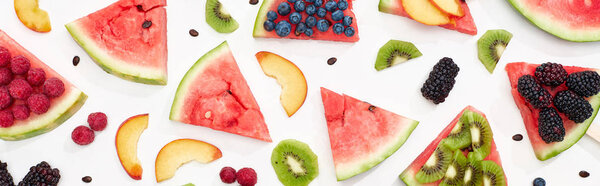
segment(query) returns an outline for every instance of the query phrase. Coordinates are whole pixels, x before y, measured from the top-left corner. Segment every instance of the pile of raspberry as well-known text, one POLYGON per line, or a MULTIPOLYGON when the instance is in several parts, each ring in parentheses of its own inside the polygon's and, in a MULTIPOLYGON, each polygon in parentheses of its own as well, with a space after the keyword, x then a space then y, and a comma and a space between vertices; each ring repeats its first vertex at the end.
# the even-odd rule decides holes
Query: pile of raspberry
POLYGON ((46 77, 45 71, 41 68, 32 67, 28 58, 22 55, 13 56, 7 48, 0 46, 0 128, 5 128, 13 126, 16 120, 24 120, 30 117, 31 114, 43 114, 47 112, 51 105, 51 99, 59 97, 64 93, 65 89, 64 83, 59 79, 55 77, 46 77))
POLYGON ((237 180, 238 184, 242 186, 252 186, 256 185, 257 181, 257 175, 254 169, 246 167, 241 169, 236 172, 235 168, 229 167, 223 167, 219 174, 220 177, 223 183, 225 183, 229 184, 233 183, 237 180))

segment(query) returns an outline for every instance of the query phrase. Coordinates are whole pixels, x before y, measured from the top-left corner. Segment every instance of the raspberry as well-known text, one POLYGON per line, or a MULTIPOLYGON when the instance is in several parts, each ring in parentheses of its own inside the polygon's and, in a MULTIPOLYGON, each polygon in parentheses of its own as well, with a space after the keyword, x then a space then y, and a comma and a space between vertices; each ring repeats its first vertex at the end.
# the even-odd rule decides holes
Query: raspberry
POLYGON ((555 96, 553 100, 554 104, 558 111, 564 113, 567 117, 569 119, 575 122, 575 123, 579 123, 583 122, 589 118, 593 113, 593 109, 587 100, 573 92, 574 91, 566 90, 564 91, 558 92, 555 96))
POLYGON ((219 175, 222 181, 222 182, 230 184, 230 183, 234 183, 236 180, 236 170, 231 167, 223 167, 220 172, 219 175))
POLYGON ((14 79, 8 86, 8 87, 10 94, 13 98, 21 100, 25 100, 29 97, 30 97, 33 91, 32 87, 28 84, 28 82, 22 79, 14 79))
POLYGON ((561 85, 566 79, 568 74, 561 64, 554 63, 550 62, 549 62, 539 65, 541 66, 536 67, 535 76, 539 81, 541 84, 549 86, 554 87, 561 85))
POLYGON ((8 109, 0 111, 0 128, 6 128, 10 127, 14 124, 14 120, 12 112, 8 109))
POLYGON ((48 97, 52 98, 61 96, 65 90, 64 84, 60 79, 53 77, 52 78, 48 78, 44 83, 43 87, 43 91, 48 97))
POLYGON ((47 186, 56 186, 61 178, 59 170, 55 168, 53 169, 47 162, 43 161, 42 162, 36 165, 31 167, 29 172, 27 174, 23 179, 18 185, 21 186, 36 186, 40 185, 47 186))
POLYGON ((44 70, 40 68, 34 68, 30 70, 29 70, 27 74, 27 80, 31 86, 39 86, 43 84, 46 79, 46 75, 44 70))
POLYGON ((548 107, 551 103, 552 98, 549 92, 536 82, 533 76, 529 75, 524 75, 519 78, 518 81, 517 89, 521 96, 535 108, 538 109, 545 107, 548 107))
POLYGON ((6 85, 10 83, 14 78, 12 73, 10 69, 8 68, 0 68, 0 85, 6 85))
POLYGON ((4 109, 8 107, 12 104, 12 98, 9 93, 8 88, 4 87, 0 87, 0 109, 4 109))
POLYGON ((27 105, 31 112, 38 114, 42 114, 47 112, 50 106, 50 101, 47 96, 46 96, 43 94, 34 94, 28 98, 27 101, 27 105))
POLYGON ((20 55, 13 57, 11 60, 10 66, 11 70, 14 74, 21 75, 26 73, 30 68, 30 60, 25 57, 21 55, 20 55))
POLYGON ((257 176, 255 171, 251 168, 241 168, 236 174, 237 182, 242 186, 254 186, 257 182, 257 176))
POLYGON ((91 113, 88 117, 88 123, 91 129, 95 131, 100 131, 104 130, 107 124, 107 117, 104 113, 100 112, 94 112, 96 113, 91 113))
POLYGON ((565 131, 563 121, 556 110, 551 107, 547 107, 542 109, 539 113, 538 124, 538 131, 541 138, 547 143, 558 142, 563 141, 565 135, 565 131))
POLYGON ((566 81, 566 86, 571 90, 580 95, 584 97, 589 97, 597 94, 600 90, 600 75, 593 71, 582 71, 580 72, 571 73, 568 77, 566 81))
POLYGON ((74 142, 79 145, 87 145, 93 142, 95 137, 94 132, 89 128, 85 126, 81 125, 77 127, 72 131, 71 137, 74 142))
POLYGON ((442 103, 449 94, 453 87, 455 83, 455 78, 460 70, 458 66, 454 63, 452 59, 447 57, 444 57, 435 65, 430 73, 428 78, 421 88, 421 92, 423 96, 427 99, 432 100, 436 104, 442 103))
POLYGON ((14 119, 19 120, 23 120, 27 119, 30 115, 30 113, 29 109, 26 105, 22 104, 14 106, 14 107, 11 108, 14 117, 14 119))
POLYGON ((0 46, 0 66, 3 67, 8 66, 10 63, 11 58, 11 54, 9 50, 4 47, 0 46))

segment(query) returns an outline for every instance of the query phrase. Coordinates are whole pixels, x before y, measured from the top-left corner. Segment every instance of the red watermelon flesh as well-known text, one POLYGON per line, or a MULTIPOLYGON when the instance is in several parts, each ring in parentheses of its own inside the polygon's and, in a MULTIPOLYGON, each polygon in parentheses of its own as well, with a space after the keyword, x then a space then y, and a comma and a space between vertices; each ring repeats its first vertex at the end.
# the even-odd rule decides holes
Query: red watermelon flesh
MULTIPOLYGON (((538 126, 539 110, 532 107, 519 93, 517 89, 518 78, 524 75, 533 75, 538 64, 530 64, 522 62, 506 64, 505 70, 506 69, 511 86, 511 92, 516 104, 520 111, 522 117, 532 146, 537 158, 540 160, 546 160, 553 157, 566 150, 576 143, 585 133, 595 117, 600 106, 600 94, 587 98, 594 110, 592 116, 582 123, 577 124, 570 120, 563 114, 559 113, 563 121, 565 130, 565 136, 563 141, 559 142, 555 142, 548 144, 543 141, 539 135, 538 130, 538 126)), ((588 70, 599 71, 595 69, 585 68, 570 66, 564 66, 564 68, 569 74, 575 72, 588 70)), ((558 91, 567 90, 566 86, 563 84, 553 89, 546 88, 553 97, 558 91)))
POLYGON ((327 123, 336 174, 338 180, 344 180, 366 171, 380 163, 399 149, 410 135, 414 129, 418 125, 418 121, 412 120, 346 95, 341 95, 329 90, 325 88, 321 88, 321 92, 327 123))
MULTIPOLYGON (((353 8, 353 0, 348 0, 348 8, 342 12, 345 14, 343 15, 353 17, 353 20, 350 26, 355 29, 355 33, 352 37, 348 37, 343 33, 339 35, 334 33, 333 34, 332 26, 333 24, 342 21, 333 21, 331 18, 331 12, 328 12, 324 18, 326 19, 331 23, 332 23, 329 28, 326 32, 322 32, 313 27, 313 35, 309 37, 304 34, 296 35, 294 33, 297 25, 292 24, 292 31, 289 36, 283 37, 290 39, 313 40, 326 40, 330 41, 351 42, 356 42, 359 40, 357 23, 357 19, 355 15, 352 10, 353 8)), ((283 38, 276 34, 275 30, 268 32, 270 31, 265 30, 263 25, 267 18, 267 14, 270 10, 277 12, 277 8, 280 3, 289 1, 285 0, 264 0, 258 13, 255 23, 253 35, 254 37, 263 38, 283 38)), ((283 20, 289 20, 289 14, 285 16, 280 16, 273 22, 277 23, 283 20)), ((301 13, 303 22, 308 16, 305 11, 301 13)), ((323 5, 320 7, 324 7, 326 0, 323 0, 323 5)), ((314 15, 318 20, 323 19, 323 18, 320 18, 314 15)), ((292 7, 292 12, 293 10, 293 4, 292 7)))
MULTIPOLYGON (((468 110, 479 114, 486 118, 485 114, 471 106, 468 106, 460 112, 452 121, 446 128, 444 128, 437 138, 434 139, 418 157, 401 173, 400 178, 408 185, 425 185, 430 186, 439 185, 441 180, 433 183, 425 184, 419 183, 416 179, 416 175, 432 154, 438 146, 441 140, 447 137, 454 127, 462 115, 464 111, 468 110)), ((502 167, 501 159, 494 141, 492 138, 491 145, 491 149, 490 154, 483 160, 489 160, 493 161, 497 164, 502 167)), ((467 154, 465 152, 465 157, 467 154)), ((505 176, 506 181, 506 173, 505 176)))

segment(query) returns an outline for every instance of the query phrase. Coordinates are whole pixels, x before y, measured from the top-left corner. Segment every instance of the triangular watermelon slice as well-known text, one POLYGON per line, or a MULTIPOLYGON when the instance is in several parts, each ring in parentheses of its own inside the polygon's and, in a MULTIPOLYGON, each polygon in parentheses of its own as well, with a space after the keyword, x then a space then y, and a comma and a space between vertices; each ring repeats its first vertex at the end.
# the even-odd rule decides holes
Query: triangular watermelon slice
POLYGON ((345 180, 368 170, 380 163, 390 156, 400 148, 408 138, 419 122, 396 114, 391 112, 346 95, 341 95, 325 88, 321 88, 321 94, 325 112, 329 134, 336 174, 338 180, 345 180))
POLYGON ((171 110, 170 119, 175 121, 212 128, 213 129, 266 141, 271 142, 269 132, 260 109, 245 80, 240 71, 227 42, 223 43, 200 58, 190 69, 183 78, 177 90, 171 110))
MULTIPOLYGON (((529 75, 533 75, 538 64, 530 64, 522 62, 510 63, 505 66, 511 85, 511 92, 516 104, 520 111, 522 117, 532 146, 536 156, 540 160, 546 160, 555 156, 566 150, 579 141, 579 140, 586 132, 597 114, 600 107, 600 94, 599 94, 586 98, 594 110, 592 116, 583 122, 577 124, 567 118, 564 114, 560 113, 559 114, 563 120, 563 124, 565 129, 565 135, 563 141, 559 142, 555 142, 548 144, 543 141, 539 135, 538 128, 539 109, 535 109, 518 93, 517 86, 519 77, 529 74, 529 75)), ((595 71, 600 73, 600 70, 596 69, 568 66, 562 66, 569 74, 575 72, 590 70, 595 71)), ((551 95, 553 96, 558 92, 568 88, 563 84, 551 90, 548 89, 551 95)))
POLYGON ((163 85, 167 84, 167 23, 165 5, 166 7, 166 0, 120 0, 105 8, 97 11, 87 16, 65 25, 73 38, 90 56, 102 69, 109 73, 124 79, 141 83, 163 85))
MULTIPOLYGON (((487 117, 483 113, 471 106, 468 106, 460 112, 452 121, 446 128, 444 128, 437 138, 432 141, 426 148, 399 176, 402 181, 407 185, 439 185, 440 181, 432 183, 425 184, 417 182, 416 176, 422 167, 427 161, 436 149, 442 140, 446 138, 453 130, 455 126, 466 111, 473 112, 480 115, 484 118, 487 117)), ((502 167, 501 159, 496 147, 494 140, 492 138, 490 152, 488 156, 482 160, 490 160, 494 162, 499 166, 502 167)), ((504 181, 507 186, 506 178, 506 174, 502 171, 504 177, 504 181)), ((466 151, 462 153, 467 153, 469 151, 465 150, 466 151)))
MULTIPOLYGON (((472 16, 469 8, 465 1, 461 1, 461 6, 465 14, 463 17, 450 16, 451 24, 441 25, 439 26, 447 29, 454 30, 459 32, 471 35, 477 35, 477 29, 472 16)), ((407 14, 402 5, 402 0, 380 0, 379 5, 379 11, 392 14, 410 18, 411 17, 407 14)))

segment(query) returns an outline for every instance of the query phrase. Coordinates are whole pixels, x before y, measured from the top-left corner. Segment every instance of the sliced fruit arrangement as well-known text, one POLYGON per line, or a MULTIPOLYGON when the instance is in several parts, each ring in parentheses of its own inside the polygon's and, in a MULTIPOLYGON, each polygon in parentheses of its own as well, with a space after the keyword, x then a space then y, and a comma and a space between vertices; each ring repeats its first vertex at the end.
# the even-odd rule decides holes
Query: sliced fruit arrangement
POLYGON ((230 33, 236 30, 239 26, 238 22, 229 14, 223 5, 219 0, 207 0, 205 7, 205 18, 207 23, 216 31, 220 33, 230 33))
POLYGON ((319 172, 317 155, 313 152, 307 144, 293 139, 288 139, 280 142, 273 150, 271 158, 271 163, 281 183, 286 186, 308 186, 311 181, 318 176, 319 172))
POLYGON ((261 111, 244 78, 240 71, 227 42, 224 42, 201 57, 190 69, 183 78, 176 92, 170 115, 170 120, 177 121, 189 124, 208 127, 217 130, 270 142, 272 142, 261 111))
POLYGON ((356 18, 352 10, 353 6, 353 0, 264 0, 258 13, 254 27, 253 36, 259 38, 283 38, 309 40, 323 40, 347 42, 356 42, 359 40, 357 23, 356 18))
POLYGON ((366 171, 380 163, 399 149, 408 138, 419 122, 399 115, 346 95, 341 95, 325 88, 321 88, 321 94, 324 107, 335 168, 338 181, 347 179, 366 171))
POLYGON ((38 0, 14 0, 14 6, 17 16, 22 23, 28 28, 34 31, 39 32, 47 32, 51 31, 51 25, 49 17, 47 12, 39 8, 38 0))
POLYGON ((458 115, 454 119, 399 176, 405 184, 410 185, 488 185, 503 186, 507 184, 500 157, 495 145, 492 132, 489 124, 484 114, 469 105, 458 115))
POLYGON ((172 178, 179 167, 184 164, 193 160, 202 163, 209 163, 222 157, 220 149, 211 144, 202 141, 191 139, 179 139, 171 142, 164 146, 159 152, 156 158, 155 165, 155 174, 157 182, 161 182, 168 179, 172 178))
POLYGON ((429 74, 428 79, 424 83, 420 90, 423 97, 431 101, 435 104, 443 103, 448 96, 450 92, 453 88, 455 83, 455 78, 460 70, 460 69, 454 62, 451 58, 445 57, 440 59, 429 74))
POLYGON ((375 64, 375 69, 378 71, 385 69, 404 62, 408 61, 408 60, 422 56, 422 53, 418 50, 414 44, 409 42, 396 40, 389 40, 386 44, 382 46, 379 50, 375 64))
POLYGON ((148 84, 165 85, 167 82, 167 35, 166 4, 166 0, 120 0, 112 4, 87 16, 65 25, 67 29, 73 38, 103 70, 118 77, 131 81, 148 84))
POLYGON ((307 83, 303 73, 294 63, 274 53, 264 51, 256 53, 256 57, 265 75, 275 78, 282 87, 282 90, 280 98, 281 103, 288 116, 292 116, 303 104, 306 98, 307 92, 307 83))
POLYGON ((532 23, 541 29, 560 38, 571 41, 581 42, 596 41, 600 41, 600 2, 592 0, 579 0, 575 1, 563 0, 550 1, 536 0, 508 0, 513 7, 532 23))
POLYGON ((468 6, 464 1, 456 0, 380 0, 379 5, 379 11, 410 18, 427 25, 436 25, 452 30, 471 35, 477 35, 477 30, 468 6))
POLYGON ((481 62, 490 73, 494 73, 493 72, 499 60, 511 39, 513 35, 509 32, 505 30, 501 29, 495 30, 489 30, 479 39, 477 43, 478 48, 478 57, 481 62))
POLYGON ((7 140, 21 140, 42 134, 50 131, 57 127, 78 111, 85 102, 87 96, 73 85, 20 45, 4 32, 0 29, 0 84, 5 86, 0 89, 0 139, 7 140))
POLYGON ((546 160, 555 156, 566 150, 576 143, 584 135, 594 119, 600 107, 600 76, 597 69, 569 66, 563 66, 559 64, 550 62, 539 65, 520 62, 507 64, 506 69, 511 85, 511 92, 516 104, 519 109, 531 143, 536 156, 539 160, 546 160))
POLYGON ((133 179, 137 180, 141 180, 142 175, 143 171, 140 160, 138 159, 137 152, 137 148, 139 139, 144 130, 148 127, 148 122, 149 118, 148 114, 141 114, 129 118, 121 124, 117 132, 115 139, 115 144, 118 156, 121 164, 129 176, 133 179))

